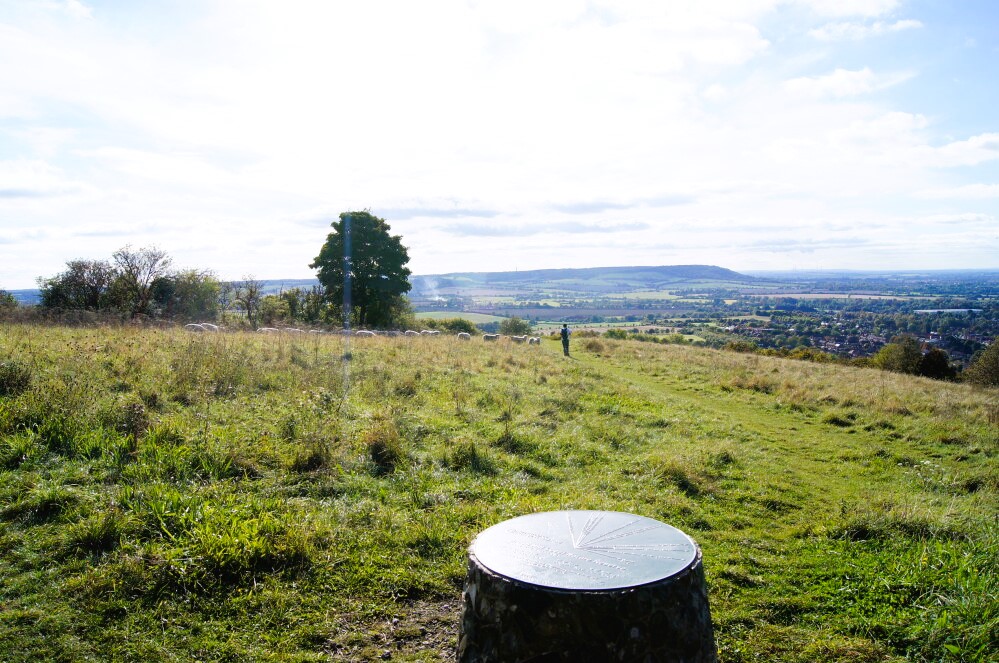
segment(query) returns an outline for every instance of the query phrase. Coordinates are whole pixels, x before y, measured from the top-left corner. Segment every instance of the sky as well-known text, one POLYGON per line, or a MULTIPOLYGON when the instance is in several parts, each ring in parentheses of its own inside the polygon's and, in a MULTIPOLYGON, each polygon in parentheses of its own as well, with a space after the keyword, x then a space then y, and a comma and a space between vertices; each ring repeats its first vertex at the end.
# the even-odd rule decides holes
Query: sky
POLYGON ((122 246, 162 248, 179 268, 212 269, 221 279, 314 277, 310 266, 339 212, 366 209, 386 220, 408 249, 413 274, 598 266, 710 264, 740 271, 814 269, 999 269, 999 3, 987 0, 368 0, 364 2, 284 0, 0 0, 0 289, 31 288, 75 259, 107 259, 122 246))

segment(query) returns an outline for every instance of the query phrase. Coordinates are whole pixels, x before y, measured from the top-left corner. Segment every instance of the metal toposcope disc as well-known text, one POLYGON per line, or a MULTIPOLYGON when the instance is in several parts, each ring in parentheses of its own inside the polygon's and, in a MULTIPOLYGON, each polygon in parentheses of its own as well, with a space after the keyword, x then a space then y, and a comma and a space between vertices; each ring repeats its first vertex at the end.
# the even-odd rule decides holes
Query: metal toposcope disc
POLYGON ((557 511, 531 514, 504 521, 481 532, 471 544, 469 552, 480 564, 496 574, 534 585, 567 590, 605 590, 627 588, 664 580, 691 567, 699 555, 697 545, 682 531, 656 520, 628 513, 604 511, 557 511))

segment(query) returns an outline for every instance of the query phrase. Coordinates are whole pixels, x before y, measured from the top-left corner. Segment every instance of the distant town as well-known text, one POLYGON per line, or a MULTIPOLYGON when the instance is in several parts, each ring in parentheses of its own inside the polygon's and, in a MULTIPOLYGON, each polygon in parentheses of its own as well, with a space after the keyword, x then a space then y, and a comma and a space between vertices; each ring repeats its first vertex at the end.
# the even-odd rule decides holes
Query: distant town
POLYGON ((999 335, 999 271, 881 272, 773 272, 746 274, 699 266, 666 268, 603 268, 414 278, 410 298, 415 309, 423 314, 484 316, 476 323, 484 329, 492 328, 487 316, 519 316, 540 327, 567 322, 576 328, 603 331, 618 330, 640 337, 666 339, 719 347, 744 341, 760 348, 792 350, 805 347, 845 358, 869 357, 898 335, 911 335, 925 345, 945 350, 953 361, 963 365, 999 335))

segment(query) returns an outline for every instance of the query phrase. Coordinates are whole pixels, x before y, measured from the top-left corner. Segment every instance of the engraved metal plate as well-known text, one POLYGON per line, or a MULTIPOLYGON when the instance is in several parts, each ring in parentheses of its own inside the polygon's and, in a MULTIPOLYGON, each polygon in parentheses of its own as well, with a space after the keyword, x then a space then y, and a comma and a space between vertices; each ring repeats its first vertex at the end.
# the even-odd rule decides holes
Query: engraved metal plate
POLYGON ((495 573, 515 580, 546 587, 575 590, 602 590, 632 587, 662 580, 689 568, 697 557, 697 546, 685 533, 671 526, 649 518, 621 512, 597 511, 558 511, 530 514, 499 523, 481 532, 472 543, 469 549, 479 563, 495 573))

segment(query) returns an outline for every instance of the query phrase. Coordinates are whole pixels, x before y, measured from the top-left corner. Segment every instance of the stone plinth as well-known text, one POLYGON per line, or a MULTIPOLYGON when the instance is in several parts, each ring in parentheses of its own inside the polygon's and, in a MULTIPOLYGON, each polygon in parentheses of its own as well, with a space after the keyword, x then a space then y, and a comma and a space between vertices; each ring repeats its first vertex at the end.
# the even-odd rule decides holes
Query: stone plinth
POLYGON ((458 655, 459 663, 612 662, 712 663, 717 660, 699 547, 684 532, 663 523, 632 514, 597 511, 562 511, 533 514, 506 521, 482 532, 470 546, 458 655))

